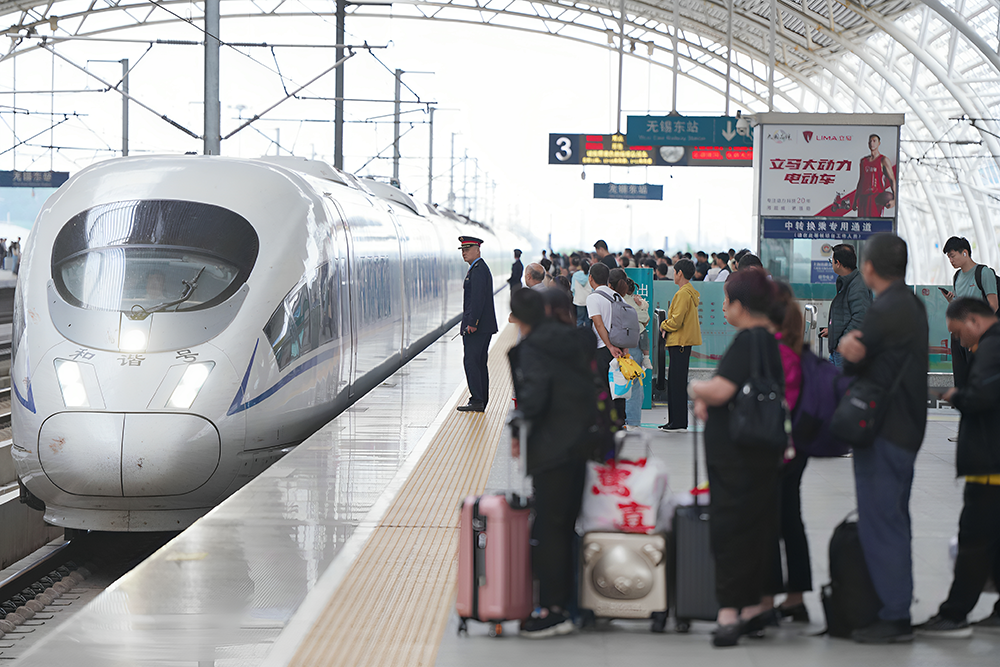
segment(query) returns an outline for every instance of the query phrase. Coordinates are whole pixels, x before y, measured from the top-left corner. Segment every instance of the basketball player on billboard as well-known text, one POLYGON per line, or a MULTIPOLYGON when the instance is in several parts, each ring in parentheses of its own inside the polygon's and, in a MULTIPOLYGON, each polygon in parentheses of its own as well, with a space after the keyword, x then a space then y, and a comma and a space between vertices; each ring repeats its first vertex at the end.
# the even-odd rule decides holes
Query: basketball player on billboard
POLYGON ((866 156, 860 159, 859 179, 854 199, 853 207, 859 218, 883 217, 883 208, 894 208, 895 200, 896 180, 891 163, 887 157, 879 153, 880 138, 876 133, 869 136, 868 145, 871 152, 870 156, 866 156))

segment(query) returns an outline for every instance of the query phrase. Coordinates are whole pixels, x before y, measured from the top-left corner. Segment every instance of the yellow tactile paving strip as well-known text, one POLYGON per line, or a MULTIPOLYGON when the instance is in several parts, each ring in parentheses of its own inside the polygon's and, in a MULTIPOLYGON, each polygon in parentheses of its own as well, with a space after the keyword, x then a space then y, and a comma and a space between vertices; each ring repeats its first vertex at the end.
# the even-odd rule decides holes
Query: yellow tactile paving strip
POLYGON ((443 422, 435 442, 429 447, 289 664, 294 667, 339 665, 383 667, 433 665, 455 595, 456 588, 459 503, 466 495, 483 493, 509 408, 512 389, 507 352, 516 342, 516 328, 509 324, 501 333, 489 354, 490 403, 485 413, 453 413, 443 422))

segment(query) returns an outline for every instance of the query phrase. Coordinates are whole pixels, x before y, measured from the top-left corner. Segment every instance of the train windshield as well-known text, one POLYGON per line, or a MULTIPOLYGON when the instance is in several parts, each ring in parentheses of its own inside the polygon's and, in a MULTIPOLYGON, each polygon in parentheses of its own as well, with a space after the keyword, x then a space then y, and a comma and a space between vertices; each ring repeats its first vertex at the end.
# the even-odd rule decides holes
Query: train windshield
POLYGON ((228 299, 245 283, 257 257, 259 246, 257 234, 246 219, 229 210, 209 204, 169 200, 136 200, 100 205, 74 216, 59 233, 53 246, 52 271, 55 284, 61 296, 73 305, 94 310, 122 311, 132 314, 191 311, 211 307, 228 299))

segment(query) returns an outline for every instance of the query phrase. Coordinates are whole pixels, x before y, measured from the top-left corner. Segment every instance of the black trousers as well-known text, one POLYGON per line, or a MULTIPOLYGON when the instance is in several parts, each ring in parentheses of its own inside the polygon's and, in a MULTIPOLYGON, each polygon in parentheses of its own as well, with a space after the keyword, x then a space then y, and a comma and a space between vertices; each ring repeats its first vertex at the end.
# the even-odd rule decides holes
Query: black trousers
POLYGON ((489 396, 488 351, 492 334, 477 332, 463 335, 464 353, 464 367, 468 386, 471 395, 469 403, 478 403, 487 404, 489 396))
MULTIPOLYGON (((606 347, 597 348, 596 355, 597 371, 603 379, 608 391, 608 395, 611 396, 611 389, 609 375, 609 366, 614 357, 610 350, 606 347)), ((622 398, 620 399, 614 399, 613 402, 616 414, 614 420, 616 424, 624 424, 625 417, 626 399, 622 398)))
POLYGON ((787 592, 803 592, 812 590, 812 584, 809 545, 801 514, 801 481, 808 459, 804 454, 798 454, 795 458, 783 466, 779 474, 779 504, 778 513, 779 519, 778 538, 773 547, 771 574, 767 593, 772 594, 787 592), (783 542, 786 570, 782 568, 781 548, 779 542, 783 542))
POLYGON ((711 546, 715 561, 717 599, 720 607, 738 609, 759 604, 767 586, 778 523, 777 512, 778 463, 772 466, 741 467, 729 466, 708 466, 708 475, 711 494, 710 517, 710 532, 711 546))
POLYGON ((683 428, 688 427, 688 397, 687 390, 689 365, 692 347, 688 346, 670 346, 666 348, 669 355, 668 379, 667 383, 668 399, 668 423, 674 427, 683 428))
POLYGON ((962 346, 957 336, 952 335, 951 342, 953 372, 954 386, 958 388, 964 387, 967 383, 969 374, 969 363, 971 355, 970 351, 962 346))
MULTIPOLYGON (((959 545, 952 585, 947 600, 939 607, 939 615, 952 620, 964 620, 976 604, 989 575, 996 572, 998 557, 1000 553, 1000 486, 971 483, 966 483, 964 491, 964 504, 959 523, 959 545)), ((996 606, 1000 610, 1000 601, 996 606)))
POLYGON ((534 576, 539 585, 539 605, 546 608, 557 607, 568 609, 573 605, 575 574, 573 564, 573 550, 576 537, 575 524, 581 508, 586 466, 583 461, 568 463, 549 470, 534 472, 533 477, 535 518, 532 529, 532 567, 534 576))

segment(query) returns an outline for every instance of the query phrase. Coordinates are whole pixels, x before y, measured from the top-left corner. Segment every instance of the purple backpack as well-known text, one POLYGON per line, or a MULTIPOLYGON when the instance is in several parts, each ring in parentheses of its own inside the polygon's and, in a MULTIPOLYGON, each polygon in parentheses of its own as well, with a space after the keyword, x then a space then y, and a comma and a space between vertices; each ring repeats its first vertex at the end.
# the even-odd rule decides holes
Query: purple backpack
POLYGON ((797 403, 792 415, 792 440, 797 450, 811 457, 838 457, 846 454, 851 450, 848 444, 834 438, 831 434, 829 428, 835 409, 850 383, 850 379, 843 376, 840 370, 828 361, 820 358, 805 347, 801 355, 802 385, 797 403))

